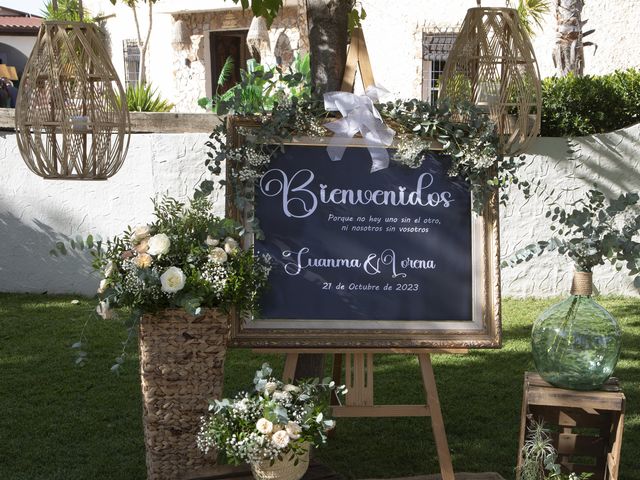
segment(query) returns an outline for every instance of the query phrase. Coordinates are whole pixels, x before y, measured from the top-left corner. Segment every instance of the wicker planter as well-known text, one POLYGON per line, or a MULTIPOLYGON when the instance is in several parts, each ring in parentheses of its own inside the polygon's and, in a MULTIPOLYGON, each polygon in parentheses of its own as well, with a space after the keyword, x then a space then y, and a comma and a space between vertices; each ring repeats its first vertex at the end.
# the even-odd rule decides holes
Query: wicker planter
POLYGON ((300 480, 305 474, 309 466, 309 457, 310 445, 306 445, 306 453, 298 458, 298 464, 295 466, 295 459, 288 459, 289 454, 283 456, 283 460, 276 460, 272 466, 269 461, 254 463, 251 465, 252 473, 256 480, 300 480))
POLYGON ((143 402, 143 421, 145 438, 147 473, 149 480, 179 479, 187 474, 215 463, 215 453, 204 454, 196 447, 196 435, 200 426, 200 417, 207 413, 209 400, 221 397, 228 328, 228 317, 217 310, 207 310, 204 315, 195 317, 181 310, 166 310, 152 315, 147 314, 142 317, 140 325, 140 366, 143 402))

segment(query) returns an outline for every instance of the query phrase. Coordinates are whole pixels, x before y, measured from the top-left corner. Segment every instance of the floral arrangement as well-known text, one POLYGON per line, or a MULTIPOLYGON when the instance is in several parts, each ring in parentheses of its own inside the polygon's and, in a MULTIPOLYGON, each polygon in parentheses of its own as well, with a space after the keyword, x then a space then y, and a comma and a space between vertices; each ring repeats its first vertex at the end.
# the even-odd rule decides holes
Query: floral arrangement
POLYGON ((255 257, 253 253, 240 248, 235 222, 212 215, 210 202, 203 198, 194 199, 187 205, 169 197, 154 202, 155 222, 128 229, 121 235, 102 243, 98 242, 92 252, 94 259, 93 265, 103 276, 98 289, 100 301, 96 312, 105 319, 111 317, 113 307, 127 307, 137 314, 167 308, 183 308, 193 314, 199 314, 203 307, 229 309, 233 307, 241 311, 255 311, 259 293, 266 283, 270 268, 268 259, 255 257))
POLYGON ((263 364, 261 369, 255 373, 253 392, 241 392, 231 399, 215 400, 210 407, 210 415, 204 418, 197 440, 199 448, 205 452, 212 448, 216 449, 222 462, 234 464, 266 462, 286 459, 293 460, 304 454, 312 445, 319 446, 325 443, 327 438, 326 432, 335 426, 335 421, 326 417, 327 404, 320 396, 332 390, 339 394, 347 393, 344 386, 337 386, 330 379, 301 382, 295 384, 285 384, 272 376, 272 368, 267 364, 263 364))

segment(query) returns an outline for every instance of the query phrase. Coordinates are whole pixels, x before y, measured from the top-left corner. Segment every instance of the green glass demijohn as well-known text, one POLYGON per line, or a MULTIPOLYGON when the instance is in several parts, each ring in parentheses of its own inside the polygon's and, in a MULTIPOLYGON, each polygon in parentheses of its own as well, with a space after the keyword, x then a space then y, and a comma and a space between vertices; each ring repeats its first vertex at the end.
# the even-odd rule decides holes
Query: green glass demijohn
POLYGON ((615 318, 592 298, 592 272, 575 272, 570 297, 554 305, 542 313, 532 327, 532 351, 536 369, 543 379, 557 387, 578 390, 598 390, 612 374, 617 363, 621 347, 621 330, 615 318))

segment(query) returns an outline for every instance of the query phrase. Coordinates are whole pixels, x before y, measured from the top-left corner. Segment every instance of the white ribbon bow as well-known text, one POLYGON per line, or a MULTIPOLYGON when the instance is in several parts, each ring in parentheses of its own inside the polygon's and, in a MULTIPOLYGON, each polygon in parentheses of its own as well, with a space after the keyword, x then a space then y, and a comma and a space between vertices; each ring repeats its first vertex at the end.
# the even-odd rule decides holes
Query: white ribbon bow
POLYGON ((386 148, 392 144, 395 131, 385 125, 380 114, 374 106, 374 101, 379 102, 379 98, 389 92, 383 88, 376 86, 369 86, 366 90, 365 95, 357 95, 346 92, 330 92, 324 94, 325 110, 330 111, 339 111, 344 118, 329 123, 324 126, 335 133, 330 141, 327 151, 332 161, 337 161, 341 160, 346 148, 340 138, 352 138, 359 132, 365 140, 372 159, 371 173, 389 167, 389 156, 386 148))

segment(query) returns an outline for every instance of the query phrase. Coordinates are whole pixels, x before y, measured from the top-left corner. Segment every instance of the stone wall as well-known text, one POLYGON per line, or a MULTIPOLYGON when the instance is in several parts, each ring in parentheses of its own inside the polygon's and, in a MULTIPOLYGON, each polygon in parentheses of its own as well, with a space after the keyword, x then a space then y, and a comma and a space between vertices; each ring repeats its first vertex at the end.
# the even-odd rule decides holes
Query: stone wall
MULTIPOLYGON (((0 161, 4 167, 0 189, 0 291, 61 293, 66 292, 94 293, 97 280, 92 276, 88 258, 76 252, 66 257, 50 257, 49 252, 57 240, 78 235, 98 234, 105 238, 119 233, 127 226, 146 222, 152 218, 151 197, 164 193, 181 198, 189 197, 204 175, 205 143, 208 139, 207 133, 171 134, 133 134, 127 160, 119 173, 105 182, 57 181, 41 179, 28 171, 17 150, 15 134, 7 132, 0 135, 0 161)), ((523 173, 532 180, 541 180, 547 189, 561 193, 560 202, 574 201, 596 182, 610 197, 624 191, 640 191, 640 159, 637 154, 640 143, 640 124, 621 131, 576 139, 572 161, 568 160, 566 138, 540 138, 532 143, 523 173)), ((503 295, 508 296, 530 296, 541 297, 565 294, 570 286, 572 263, 552 252, 517 267, 502 269, 503 295)), ((504 257, 530 243, 547 238, 551 233, 543 204, 536 197, 526 201, 514 190, 509 206, 501 210, 501 246, 504 257)), ((638 295, 629 276, 608 266, 596 268, 594 278, 597 289, 604 294, 638 295)), ((223 196, 219 191, 214 201, 218 212, 223 213, 223 196)))
MULTIPOLYGON (((252 16, 239 10, 175 14, 174 20, 184 22, 191 39, 191 45, 186 48, 173 50, 173 67, 176 110, 182 112, 193 112, 202 111, 197 104, 198 99, 212 94, 211 89, 215 90, 216 79, 209 78, 211 71, 208 35, 211 31, 232 30, 247 30, 251 24, 252 16)), ((272 51, 281 35, 287 35, 292 51, 297 51, 299 47, 300 35, 298 27, 297 8, 284 8, 269 30, 271 54, 262 56, 261 62, 268 65, 275 65, 275 58, 272 51)))

